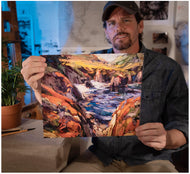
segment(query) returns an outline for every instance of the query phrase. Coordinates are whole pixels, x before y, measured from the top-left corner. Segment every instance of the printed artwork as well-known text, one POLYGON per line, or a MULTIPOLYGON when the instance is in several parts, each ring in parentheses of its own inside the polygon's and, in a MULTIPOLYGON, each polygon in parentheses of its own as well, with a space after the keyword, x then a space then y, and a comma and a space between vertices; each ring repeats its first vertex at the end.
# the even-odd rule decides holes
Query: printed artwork
POLYGON ((135 128, 139 125, 140 121, 141 88, 142 82, 142 75, 144 56, 143 52, 134 55, 122 54, 91 54, 69 55, 52 55, 44 56, 47 60, 48 66, 41 82, 42 90, 43 121, 44 137, 52 138, 57 137, 91 137, 114 136, 127 136, 135 134, 135 128))
POLYGON ((153 33, 153 43, 158 44, 163 44, 168 43, 168 36, 167 32, 163 33, 153 33))
POLYGON ((168 15, 169 1, 140 1, 140 11, 142 15, 144 20, 166 20, 168 19, 168 15))

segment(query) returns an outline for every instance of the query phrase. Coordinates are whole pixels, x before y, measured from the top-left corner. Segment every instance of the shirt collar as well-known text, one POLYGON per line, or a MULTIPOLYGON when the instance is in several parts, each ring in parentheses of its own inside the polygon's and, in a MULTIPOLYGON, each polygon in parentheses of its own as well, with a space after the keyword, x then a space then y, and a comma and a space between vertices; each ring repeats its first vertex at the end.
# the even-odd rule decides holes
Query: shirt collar
POLYGON ((140 53, 145 53, 146 51, 146 49, 143 43, 140 41, 139 43, 140 49, 140 53))
POLYGON ((140 43, 139 41, 140 46, 141 50, 140 48, 140 53, 144 53, 144 66, 145 66, 150 62, 151 62, 154 57, 155 56, 151 56, 150 54, 150 50, 149 52, 148 50, 141 41, 140 43))

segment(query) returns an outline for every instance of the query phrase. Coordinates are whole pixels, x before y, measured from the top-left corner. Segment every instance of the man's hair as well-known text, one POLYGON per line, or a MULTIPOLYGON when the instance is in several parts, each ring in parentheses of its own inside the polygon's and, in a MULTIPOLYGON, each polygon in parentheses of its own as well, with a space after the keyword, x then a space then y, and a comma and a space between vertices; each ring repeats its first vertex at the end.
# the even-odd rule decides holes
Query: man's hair
MULTIPOLYGON (((138 24, 139 24, 142 19, 143 21, 143 18, 140 13, 141 12, 137 12, 135 15, 136 20, 138 24)), ((139 36, 139 41, 142 41, 143 39, 143 33, 140 33, 139 36)), ((107 29, 106 28, 107 26, 106 25, 106 21, 103 21, 103 28, 107 29)))

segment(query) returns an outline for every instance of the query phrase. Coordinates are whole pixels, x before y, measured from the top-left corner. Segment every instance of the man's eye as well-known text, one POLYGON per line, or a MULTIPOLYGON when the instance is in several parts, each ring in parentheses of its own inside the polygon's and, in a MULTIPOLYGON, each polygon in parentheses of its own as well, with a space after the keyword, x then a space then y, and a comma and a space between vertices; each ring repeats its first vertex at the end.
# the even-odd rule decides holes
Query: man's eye
POLYGON ((122 20, 125 22, 129 22, 131 20, 127 19, 122 20))
POLYGON ((108 26, 112 26, 116 23, 113 22, 108 22, 108 26))

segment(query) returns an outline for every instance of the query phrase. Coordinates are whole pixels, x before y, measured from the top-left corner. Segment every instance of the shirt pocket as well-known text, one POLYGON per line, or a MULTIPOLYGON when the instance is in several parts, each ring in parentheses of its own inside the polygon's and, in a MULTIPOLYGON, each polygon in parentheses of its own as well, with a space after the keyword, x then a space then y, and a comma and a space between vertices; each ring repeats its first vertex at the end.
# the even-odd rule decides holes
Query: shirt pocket
POLYGON ((149 90, 143 90, 141 96, 143 102, 159 102, 160 101, 162 96, 162 92, 161 91, 149 90))
POLYGON ((165 102, 164 101, 163 92, 158 90, 142 90, 141 99, 141 111, 140 120, 141 124, 148 122, 160 122, 161 120, 161 114, 163 113, 164 105, 165 102))

